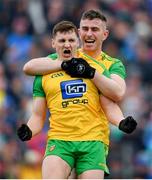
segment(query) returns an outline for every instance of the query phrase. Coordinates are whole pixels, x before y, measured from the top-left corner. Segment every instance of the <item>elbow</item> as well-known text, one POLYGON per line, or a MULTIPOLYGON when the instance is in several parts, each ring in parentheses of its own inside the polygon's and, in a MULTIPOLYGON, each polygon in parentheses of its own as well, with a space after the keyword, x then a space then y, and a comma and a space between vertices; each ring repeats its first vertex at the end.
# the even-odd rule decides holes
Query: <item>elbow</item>
POLYGON ((116 90, 118 91, 115 91, 115 102, 119 103, 119 102, 123 100, 124 97, 126 92, 126 88, 125 84, 123 85, 120 87, 118 87, 120 88, 116 90))
POLYGON ((115 94, 115 99, 114 97, 115 101, 115 102, 119 102, 123 100, 125 93, 124 91, 119 92, 121 91, 118 92, 120 93, 115 94))
POLYGON ((115 98, 115 102, 120 102, 123 98, 124 97, 120 95, 116 95, 115 98))
POLYGON ((30 62, 26 63, 23 67, 23 72, 28 75, 32 75, 31 71, 32 67, 30 62))

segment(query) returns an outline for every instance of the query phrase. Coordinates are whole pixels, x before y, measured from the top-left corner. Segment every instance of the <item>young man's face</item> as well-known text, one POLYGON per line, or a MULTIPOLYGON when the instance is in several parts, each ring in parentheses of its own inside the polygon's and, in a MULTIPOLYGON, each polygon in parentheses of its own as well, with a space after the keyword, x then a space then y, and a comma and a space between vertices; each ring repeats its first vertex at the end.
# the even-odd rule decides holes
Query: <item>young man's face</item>
POLYGON ((92 52, 101 51, 101 47, 103 42, 107 37, 109 33, 107 29, 106 30, 106 26, 105 22, 104 22, 97 18, 96 18, 92 20, 87 19, 83 20, 81 20, 80 25, 79 34, 81 41, 83 50, 92 52))
POLYGON ((78 48, 79 42, 78 38, 75 32, 73 31, 69 31, 67 32, 57 32, 56 36, 52 39, 52 47, 56 49, 56 51, 58 54, 60 59, 63 60, 69 60, 73 57, 75 56, 77 48, 78 48))

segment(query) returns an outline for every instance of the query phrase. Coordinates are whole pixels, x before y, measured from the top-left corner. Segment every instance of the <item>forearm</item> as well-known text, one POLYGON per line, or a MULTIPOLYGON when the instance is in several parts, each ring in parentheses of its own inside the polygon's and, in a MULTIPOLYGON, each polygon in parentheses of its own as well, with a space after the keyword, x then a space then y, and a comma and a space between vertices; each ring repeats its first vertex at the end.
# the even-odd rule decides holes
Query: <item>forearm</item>
POLYGON ((44 125, 44 120, 41 119, 35 115, 32 115, 29 120, 27 124, 30 129, 32 132, 32 136, 34 136, 39 133, 40 133, 44 125))
POLYGON ((117 104, 111 100, 101 95, 100 96, 100 100, 101 106, 107 118, 110 123, 116 126, 119 126, 120 121, 124 119, 124 116, 119 106, 117 105, 119 104, 117 104))
POLYGON ((116 103, 101 95, 100 97, 100 101, 101 105, 102 108, 105 113, 106 116, 110 123, 111 123, 119 128, 119 130, 120 130, 128 134, 132 133, 136 128, 137 124, 137 123, 132 116, 129 116, 125 118, 120 108, 116 103))
POLYGON ((42 129, 43 128, 46 117, 46 113, 47 107, 45 98, 39 97, 35 97, 33 101, 32 115, 31 115, 30 119, 29 119, 27 124, 29 128, 30 128, 32 132, 32 136, 34 136, 39 133, 42 129))
POLYGON ((46 57, 41 57, 43 58, 39 58, 33 59, 26 63, 23 68, 24 73, 28 75, 43 75, 47 74, 61 70, 61 65, 62 61, 58 60, 51 60, 50 58, 46 57))
POLYGON ((111 78, 107 78, 106 76, 102 75, 96 71, 95 74, 94 78, 92 80, 93 82, 96 86, 101 92, 103 95, 107 97, 116 102, 121 101, 125 93, 125 83, 120 82, 122 83, 119 84, 118 82, 111 78))
POLYGON ((31 139, 34 136, 39 133, 42 129, 43 128, 46 117, 46 102, 45 98, 39 97, 35 98, 34 97, 33 103, 33 107, 32 114, 30 118, 27 123, 28 124, 22 124, 17 130, 17 134, 19 138, 23 141, 27 141, 31 139))

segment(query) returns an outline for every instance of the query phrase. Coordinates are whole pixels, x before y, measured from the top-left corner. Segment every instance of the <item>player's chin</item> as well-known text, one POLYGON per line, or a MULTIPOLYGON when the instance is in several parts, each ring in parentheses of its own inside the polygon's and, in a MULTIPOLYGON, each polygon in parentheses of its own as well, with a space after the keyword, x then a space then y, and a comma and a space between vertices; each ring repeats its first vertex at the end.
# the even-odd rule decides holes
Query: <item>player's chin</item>
POLYGON ((63 58, 66 62, 67 61, 72 59, 72 56, 66 57, 68 56, 62 56, 62 60, 63 58))
POLYGON ((90 46, 86 45, 85 47, 84 45, 84 50, 89 51, 94 51, 95 50, 95 46, 90 46))
POLYGON ((68 53, 63 53, 62 56, 63 58, 61 59, 68 60, 69 60, 73 58, 75 56, 71 53, 67 54, 68 53))

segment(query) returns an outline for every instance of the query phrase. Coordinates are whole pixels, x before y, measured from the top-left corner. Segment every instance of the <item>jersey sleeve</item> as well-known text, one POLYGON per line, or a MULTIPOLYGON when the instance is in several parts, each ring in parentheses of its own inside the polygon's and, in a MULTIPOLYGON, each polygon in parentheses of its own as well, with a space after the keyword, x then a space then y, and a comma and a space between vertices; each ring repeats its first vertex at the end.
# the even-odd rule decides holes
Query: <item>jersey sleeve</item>
POLYGON ((120 60, 117 60, 110 68, 109 70, 110 74, 116 74, 120 76, 121 78, 125 79, 126 77, 126 72, 125 68, 123 64, 120 60))
POLYGON ((54 54, 50 54, 47 56, 53 60, 56 60, 58 58, 58 54, 56 53, 52 53, 54 54))
POLYGON ((103 75, 107 77, 107 78, 111 78, 110 75, 110 74, 109 70, 105 69, 104 70, 103 75))
POLYGON ((33 87, 33 97, 45 97, 45 93, 42 86, 42 76, 38 75, 40 76, 36 76, 34 80, 33 87))

